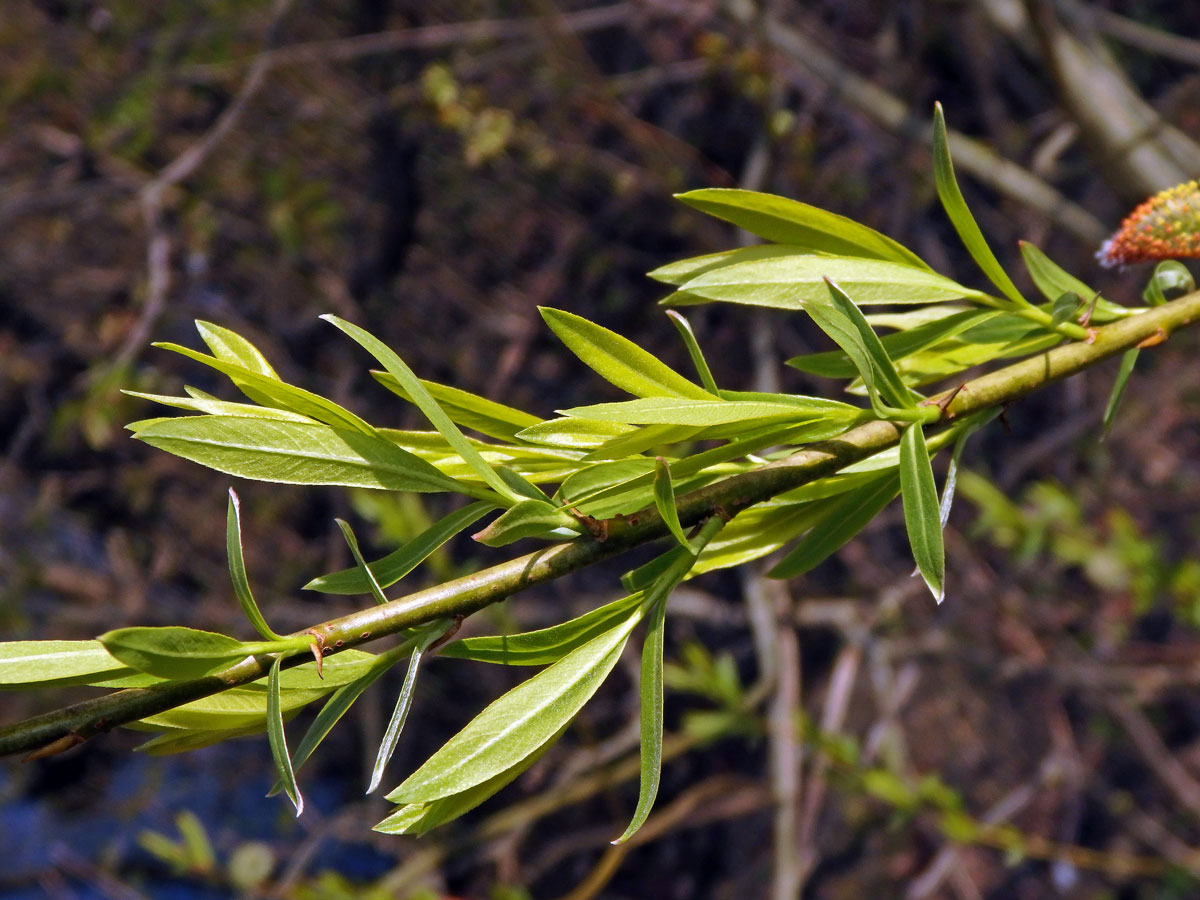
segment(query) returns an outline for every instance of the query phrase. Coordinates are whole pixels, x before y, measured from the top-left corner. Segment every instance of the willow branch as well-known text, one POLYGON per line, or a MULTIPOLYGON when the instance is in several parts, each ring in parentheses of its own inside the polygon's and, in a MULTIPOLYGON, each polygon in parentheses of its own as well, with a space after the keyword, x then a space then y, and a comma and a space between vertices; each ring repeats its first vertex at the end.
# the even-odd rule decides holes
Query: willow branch
MULTIPOLYGON (((331 653, 443 618, 468 615, 534 585, 543 584, 667 535, 667 529, 654 507, 609 521, 605 540, 585 538, 554 545, 473 574, 306 629, 331 653)), ((1152 346, 1179 328, 1200 320, 1200 291, 1095 330, 1094 341, 1066 344, 967 382, 944 409, 942 421, 1009 404, 1043 386, 1083 370, 1136 345, 1152 346)), ((0 728, 0 755, 27 753, 53 745, 67 747, 111 728, 151 716, 191 701, 264 678, 273 660, 268 654, 251 657, 204 678, 139 689, 125 689, 0 728)), ((681 495, 677 500, 680 521, 688 527, 716 514, 731 516, 782 493, 828 475, 898 443, 900 432, 892 422, 873 421, 850 430, 834 440, 812 445, 784 459, 681 495)))

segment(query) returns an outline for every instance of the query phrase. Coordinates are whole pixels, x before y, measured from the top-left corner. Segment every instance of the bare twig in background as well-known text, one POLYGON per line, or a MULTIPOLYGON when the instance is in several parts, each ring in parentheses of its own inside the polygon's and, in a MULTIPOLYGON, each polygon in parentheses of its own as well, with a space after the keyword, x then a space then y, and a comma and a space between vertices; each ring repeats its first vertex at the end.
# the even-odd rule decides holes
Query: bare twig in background
POLYGON ((1107 693, 1103 698, 1104 706, 1124 729, 1152 773, 1169 790, 1180 805, 1186 808, 1195 819, 1200 820, 1200 783, 1169 751, 1150 722, 1142 712, 1121 698, 1107 693))

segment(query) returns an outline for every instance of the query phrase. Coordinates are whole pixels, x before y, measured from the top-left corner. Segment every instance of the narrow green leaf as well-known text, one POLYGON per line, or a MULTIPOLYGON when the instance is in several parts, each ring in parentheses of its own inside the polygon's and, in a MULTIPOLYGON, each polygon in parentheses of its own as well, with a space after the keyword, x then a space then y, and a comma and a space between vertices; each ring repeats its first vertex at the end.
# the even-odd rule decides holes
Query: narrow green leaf
POLYGON ((821 502, 821 518, 813 523, 810 532, 767 574, 774 578, 789 578, 808 572, 843 546, 855 536, 889 504, 899 491, 899 479, 893 474, 889 474, 836 498, 821 502))
MULTIPOLYGON (((538 417, 515 408, 507 406, 460 389, 421 378, 420 382, 442 409, 454 422, 483 434, 506 441, 516 441, 518 432, 522 429, 535 425, 541 421, 538 417)), ((370 373, 379 383, 406 400, 412 402, 412 397, 390 373, 374 371, 370 373)))
POLYGON ((735 400, 671 398, 642 398, 626 401, 598 404, 561 410, 563 414, 579 418, 642 425, 670 425, 706 427, 768 419, 803 421, 831 417, 850 420, 862 411, 852 406, 813 398, 813 403, 785 402, 781 397, 773 400, 735 400))
POLYGON ((519 498, 470 443, 441 408, 426 388, 402 359, 381 341, 363 329, 335 316, 327 314, 320 317, 342 331, 371 354, 395 379, 434 427, 485 482, 501 496, 514 501, 519 498))
POLYGON ((651 608, 642 654, 640 676, 640 781, 638 802, 630 823, 622 835, 611 843, 617 845, 625 843, 637 832, 647 819, 657 796, 661 775, 663 731, 663 652, 666 599, 665 595, 651 608))
POLYGON ((715 301, 802 311, 807 304, 824 296, 826 278, 836 281, 855 296, 860 304, 924 304, 981 296, 978 292, 930 271, 884 260, 829 256, 788 256, 730 265, 704 273, 680 286, 679 292, 661 301, 666 306, 680 306, 715 301))
POLYGON ((175 352, 202 363, 227 375, 238 389, 258 403, 291 411, 334 427, 355 431, 368 435, 374 434, 374 429, 360 417, 322 396, 242 366, 170 342, 155 342, 153 346, 175 352))
POLYGON ((943 539, 938 498, 923 430, 919 422, 907 427, 900 438, 900 482, 907 533, 917 567, 939 605, 944 598, 945 565, 943 539))
POLYGON ((311 424, 317 421, 305 415, 274 407, 218 400, 210 397, 178 397, 125 390, 121 391, 126 395, 148 400, 167 406, 195 411, 213 415, 266 419, 273 419, 311 424))
POLYGON ((1019 241, 1020 248, 1024 262, 1038 290, 1050 301, 1055 301, 1064 293, 1072 293, 1092 307, 1091 322, 1096 325, 1130 315, 1129 310, 1100 296, 1098 292, 1060 267, 1036 246, 1026 241, 1019 241))
POLYGON ((276 769, 285 792, 296 808, 296 817, 303 813, 304 801, 297 784, 290 754, 287 745, 282 712, 279 676, 284 655, 280 654, 273 662, 268 677, 267 700, 267 721, 269 742, 276 769))
POLYGON ((775 243, 796 245, 816 251, 837 255, 883 259, 909 266, 928 269, 928 265, 916 255, 895 241, 855 221, 798 201, 774 195, 741 189, 703 189, 676 195, 677 199, 697 209, 726 221, 775 243))
POLYGON ((264 481, 299 484, 335 485, 405 491, 434 492, 450 491, 478 496, 479 490, 441 474, 434 466, 384 438, 324 425, 223 416, 192 416, 136 422, 128 426, 139 441, 228 474, 264 481))
POLYGON ((543 666, 556 662, 568 653, 615 627, 643 602, 642 594, 638 592, 599 607, 571 620, 543 629, 513 635, 464 638, 446 645, 440 652, 441 656, 505 665, 543 666))
MULTIPOLYGON (((449 540, 496 507, 487 501, 477 501, 444 517, 400 548, 368 566, 373 579, 382 588, 390 587, 412 571, 449 540)), ((334 594, 360 594, 373 591, 366 575, 360 567, 354 567, 318 577, 305 585, 305 589, 334 594)))
POLYGON ((1084 300, 1078 295, 1070 291, 1059 296, 1052 304, 1050 325, 1055 326, 1070 320, 1084 300))
POLYGON ((372 776, 366 794, 373 793, 378 787, 382 779, 384 771, 396 748, 411 706, 416 679, 421 661, 428 648, 442 636, 451 624, 449 620, 441 620, 423 629, 412 651, 408 669, 397 702, 381 743, 374 766, 372 776))
POLYGON ((836 283, 829 281, 827 285, 826 297, 809 304, 808 311, 818 326, 838 344, 855 365, 868 390, 873 406, 881 413, 880 400, 891 407, 913 410, 916 406, 911 392, 904 384, 881 342, 854 303, 836 283))
POLYGON ((654 482, 653 486, 655 503, 658 510, 669 530, 682 547, 692 552, 688 539, 680 523, 675 502, 675 494, 672 486, 670 470, 666 461, 661 457, 657 457, 655 461, 654 482))
POLYGON ((648 277, 660 282, 678 286, 700 275, 718 268, 739 263, 783 256, 813 255, 814 251, 803 247, 781 244, 758 244, 700 256, 674 262, 660 267, 648 273, 648 277))
POLYGON ((686 318, 674 310, 667 310, 666 313, 676 328, 683 340, 703 385, 708 392, 714 395, 719 395, 719 389, 692 329, 686 318))
POLYGON ((544 421, 538 424, 522 430, 517 436, 521 440, 553 447, 577 450, 588 450, 596 448, 613 438, 635 432, 635 427, 613 423, 564 417, 544 421))
POLYGON ((521 500, 505 511, 485 528, 473 535, 474 540, 487 546, 495 547, 504 546, 517 540, 532 537, 554 540, 572 537, 583 532, 583 528, 575 517, 563 511, 547 500, 530 500, 521 500))
POLYGON ((377 605, 386 605, 388 599, 364 559, 353 531, 349 523, 339 517, 334 520, 341 531, 361 574, 366 582, 377 605))
POLYGON ((1103 437, 1107 438, 1115 419, 1115 415, 1119 406, 1129 379, 1132 373, 1140 351, 1135 347, 1123 353, 1118 371, 1105 411, 1103 419, 1103 437))
POLYGON ((98 640, 113 657, 133 669, 169 679, 198 677, 256 652, 263 652, 263 644, 245 643, 227 635, 178 626, 159 627, 132 627, 113 630, 99 636, 98 640))
POLYGON ((960 238, 975 262, 996 287, 1017 306, 1029 305, 993 254, 967 205, 957 182, 949 150, 944 114, 941 104, 936 102, 934 113, 933 151, 936 188, 943 207, 960 238))
POLYGON ((247 339, 233 331, 203 320, 196 320, 195 324, 200 335, 215 357, 224 361, 250 370, 267 377, 280 380, 277 374, 264 355, 247 339))
POLYGON ((676 397, 711 400, 712 395, 690 381, 626 338, 583 318, 561 310, 543 307, 539 311, 547 324, 572 352, 607 381, 637 397, 676 397))
MULTIPOLYGON (((947 339, 954 337, 975 326, 1002 315, 998 310, 967 310, 881 337, 880 341, 887 356, 895 362, 947 339)), ((853 378, 859 373, 854 364, 844 352, 828 352, 804 355, 787 360, 788 365, 810 374, 834 378, 853 378)), ((873 317, 868 317, 868 323, 873 322, 873 317)))
POLYGON ((282 636, 272 630, 266 622, 252 594, 244 562, 241 537, 240 514, 240 501, 235 491, 230 487, 228 494, 227 526, 226 531, 228 565, 234 590, 244 613, 255 629, 263 638, 270 641, 283 640, 282 636))
POLYGON ((111 655, 99 641, 91 640, 77 641, 46 640, 0 642, 0 689, 25 688, 33 685, 46 686, 59 686, 71 684, 92 684, 132 674, 133 670, 111 655))
POLYGON ((458 817, 482 803, 513 781, 535 764, 566 730, 565 726, 552 735, 533 753, 484 782, 459 792, 430 801, 418 801, 404 805, 373 828, 383 833, 423 835, 434 828, 458 817))
POLYGON ((608 440, 584 456, 585 461, 612 460, 635 456, 650 450, 655 450, 670 445, 690 441, 704 430, 701 426, 657 424, 639 427, 634 431, 608 440))
POLYGON ((641 612, 635 611, 619 625, 589 641, 493 702, 392 792, 387 799, 401 803, 426 802, 458 794, 502 774, 545 746, 548 739, 562 731, 599 687, 615 665, 641 612))

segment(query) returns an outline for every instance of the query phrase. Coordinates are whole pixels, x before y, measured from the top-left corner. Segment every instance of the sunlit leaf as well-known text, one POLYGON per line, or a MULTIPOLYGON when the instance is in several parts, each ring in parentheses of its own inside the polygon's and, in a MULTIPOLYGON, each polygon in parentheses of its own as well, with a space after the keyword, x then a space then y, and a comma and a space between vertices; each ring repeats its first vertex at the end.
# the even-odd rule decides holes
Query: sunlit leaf
POLYGON ((99 636, 98 640, 113 657, 133 669, 166 678, 188 678, 200 676, 259 651, 261 644, 248 644, 226 635, 178 626, 132 627, 113 630, 99 636))
POLYGON ((677 397, 711 400, 713 396, 631 341, 582 317, 560 310, 544 307, 539 310, 547 324, 572 352, 607 381, 637 397, 677 397))
POLYGON ((1129 310, 1100 296, 1098 292, 1060 267, 1036 246, 1026 241, 1019 241, 1023 259, 1038 290, 1050 301, 1054 301, 1063 294, 1070 293, 1077 295, 1083 303, 1092 308, 1091 323, 1099 324, 1129 315, 1129 310))
POLYGON ((900 446, 900 482, 906 527, 910 545, 919 571, 939 605, 944 598, 945 563, 941 518, 937 493, 923 430, 920 423, 907 426, 901 437, 900 446))
MULTIPOLYGON (((508 441, 518 440, 517 433, 522 429, 535 425, 541 421, 536 416, 454 387, 422 379, 420 383, 448 416, 458 424, 486 435, 508 441)), ((412 400, 411 396, 394 376, 387 372, 372 371, 372 375, 378 382, 406 400, 412 400)))
POLYGON ((677 199, 697 209, 730 222, 750 232, 775 243, 794 245, 834 255, 877 258, 925 269, 929 268, 919 257, 895 241, 855 221, 798 201, 774 195, 741 189, 702 189, 676 195, 677 199))
POLYGON ((203 320, 196 320, 195 324, 200 335, 215 357, 226 362, 243 367, 264 376, 278 380, 279 377, 264 355, 247 339, 233 331, 203 320))
POLYGON ((1126 387, 1134 368, 1139 354, 1139 349, 1135 347, 1127 351, 1122 356, 1120 365, 1103 417, 1103 435, 1107 437, 1115 420, 1115 415, 1118 409, 1126 387))
POLYGON ((589 450, 600 446, 610 439, 633 432, 635 427, 613 423, 564 417, 545 421, 525 429, 518 433, 517 437, 522 440, 554 447, 570 449, 589 450))
POLYGON ((364 330, 336 316, 326 314, 321 317, 342 331, 371 354, 397 381, 404 391, 434 427, 485 482, 501 496, 516 500, 511 489, 483 458, 441 408, 421 382, 399 356, 380 340, 364 330))
POLYGON ((92 684, 131 674, 133 670, 111 655, 100 641, 93 640, 75 641, 45 640, 0 642, 0 689, 21 688, 36 684, 49 687, 73 684, 92 684))
POLYGON ((832 403, 817 401, 810 405, 786 402, 676 398, 641 398, 633 400, 598 404, 562 410, 565 415, 594 420, 643 425, 676 425, 702 427, 773 418, 790 418, 798 421, 825 417, 829 413, 854 416, 860 411, 843 403, 835 407, 832 403))
POLYGON ((582 527, 576 518, 558 508, 555 504, 548 501, 531 499, 518 502, 505 511, 485 528, 472 536, 475 540, 487 546, 496 547, 506 545, 520 539, 532 537, 554 540, 559 540, 582 533, 582 527))
POLYGON ((321 424, 261 420, 224 416, 191 416, 138 422, 128 426, 136 438, 158 448, 225 473, 263 481, 300 484, 335 485, 404 491, 477 493, 476 489, 447 477, 425 461, 384 438, 321 424))
POLYGON ((813 250, 791 245, 779 244, 759 244, 686 259, 667 264, 647 273, 649 277, 663 283, 678 286, 700 275, 718 268, 739 263, 784 256, 813 255, 813 250))
POLYGON ((794 310, 800 310, 826 292, 826 278, 836 281, 861 304, 925 304, 978 296, 978 292, 930 271, 884 260, 826 256, 792 256, 771 258, 727 266, 707 272, 681 285, 679 292, 661 301, 664 305, 678 306, 717 301, 794 310))
POLYGON ((719 395, 719 389, 693 331, 690 324, 684 316, 672 309, 665 312, 676 328, 683 340, 703 385, 706 390, 715 395, 719 395))
POLYGON ((363 557, 355 535, 349 523, 342 519, 336 517, 335 521, 341 531, 361 574, 367 585, 377 605, 386 605, 388 600, 380 585, 372 573, 363 557))
POLYGON ((936 188, 942 204, 956 231, 969 253, 983 272, 1003 294, 1019 307, 1029 305, 993 254, 967 205, 957 182, 949 150, 944 114, 941 104, 936 102, 934 114, 933 149, 936 188))
POLYGON ((690 552, 692 548, 688 543, 688 539, 680 523, 675 503, 675 494, 672 486, 670 470, 666 461, 661 456, 655 459, 654 482, 653 488, 656 507, 668 529, 680 544, 690 552))
POLYGON ((226 533, 228 565, 234 590, 244 613, 259 634, 266 640, 281 640, 282 636, 273 631, 266 622, 252 594, 243 558, 240 518, 240 503, 236 493, 231 487, 228 492, 229 500, 228 504, 226 533))

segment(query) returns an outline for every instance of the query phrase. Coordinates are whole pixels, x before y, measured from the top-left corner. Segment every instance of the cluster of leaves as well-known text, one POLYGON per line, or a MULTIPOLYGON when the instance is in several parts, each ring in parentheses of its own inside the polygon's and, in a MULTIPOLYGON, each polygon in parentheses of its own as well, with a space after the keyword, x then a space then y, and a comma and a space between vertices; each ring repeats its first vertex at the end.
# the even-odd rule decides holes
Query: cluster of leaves
MULTIPOLYGON (((866 395, 867 406, 803 395, 720 389, 684 316, 668 311, 697 369, 694 381, 613 331, 565 311, 543 309, 546 324, 581 361, 634 399, 564 409, 548 420, 415 375, 400 357, 368 332, 333 315, 325 318, 375 358, 379 383, 419 409, 432 430, 406 431, 377 427, 324 397, 283 381, 257 347, 239 335, 210 323, 197 323, 209 354, 172 344, 160 345, 223 373, 249 402, 226 401, 189 386, 183 397, 137 394, 194 415, 144 420, 129 426, 138 440, 227 474, 271 482, 460 494, 470 502, 376 562, 365 561, 349 524, 338 521, 357 566, 316 578, 306 587, 326 593, 367 595, 383 606, 389 590, 453 536, 499 512, 474 538, 492 547, 524 539, 603 539, 606 522, 655 507, 673 540, 659 557, 623 576, 628 595, 567 622, 524 634, 465 638, 441 647, 441 656, 543 669, 491 704, 387 796, 398 806, 377 828, 392 833, 421 833, 466 812, 513 780, 544 754, 606 679, 638 626, 645 622, 641 670, 641 790, 631 822, 618 841, 628 840, 648 817, 658 788, 663 728, 663 636, 668 597, 680 582, 704 572, 738 565, 792 545, 770 572, 781 579, 806 573, 851 539, 899 494, 916 567, 939 603, 946 592, 942 536, 964 441, 990 414, 967 416, 928 436, 924 427, 943 420, 945 409, 917 389, 970 367, 1088 337, 1089 325, 1133 312, 1105 300, 1028 244, 1021 249, 1044 303, 1032 303, 1021 294, 988 248, 956 185, 939 108, 934 121, 938 193, 957 231, 998 294, 970 288, 938 274, 912 252, 868 227, 796 201, 743 190, 703 190, 681 195, 684 202, 748 230, 769 243, 674 263, 650 274, 676 289, 663 303, 672 307, 719 301, 805 311, 839 349, 788 361, 800 371, 849 380, 850 394, 866 395), (891 422, 902 432, 897 446, 753 506, 733 518, 680 519, 677 495, 756 469, 875 419, 891 422), (939 499, 930 459, 944 447, 953 447, 949 473, 939 499), (861 308, 880 304, 907 309, 867 315, 861 308)), ((143 749, 160 754, 199 747, 239 735, 266 730, 284 792, 303 810, 296 772, 360 695, 387 670, 407 657, 408 672, 377 758, 370 789, 377 788, 404 724, 422 659, 446 639, 454 623, 442 618, 405 631, 400 645, 379 654, 328 647, 318 629, 282 636, 271 629, 254 600, 243 566, 238 502, 231 491, 227 530, 229 565, 236 595, 261 640, 249 641, 189 628, 121 628, 90 642, 18 642, 0 645, 0 687, 86 684, 104 688, 147 687, 217 677, 250 658, 269 659, 268 676, 140 720, 133 726, 158 733, 143 749), (322 697, 327 700, 294 750, 287 745, 285 720, 322 697)))

